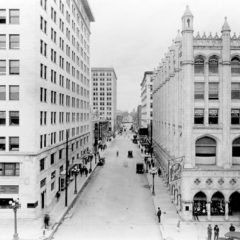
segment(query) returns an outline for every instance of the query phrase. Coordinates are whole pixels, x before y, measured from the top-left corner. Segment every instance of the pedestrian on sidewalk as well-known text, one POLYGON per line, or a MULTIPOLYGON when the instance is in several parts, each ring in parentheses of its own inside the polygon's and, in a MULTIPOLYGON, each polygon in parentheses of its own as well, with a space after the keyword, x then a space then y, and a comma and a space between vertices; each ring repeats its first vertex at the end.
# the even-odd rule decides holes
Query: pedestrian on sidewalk
POLYGON ((218 240, 219 234, 219 229, 218 225, 215 225, 214 230, 214 240, 218 240))
POLYGON ((213 239, 212 238, 212 228, 211 224, 209 224, 207 229, 208 239, 209 240, 213 239))
POLYGON ((197 209, 198 208, 194 207, 193 212, 193 219, 199 221, 197 209))
POLYGON ((85 166, 85 176, 87 177, 88 174, 88 170, 85 166))
POLYGON ((161 222, 161 210, 159 206, 158 209, 157 213, 158 221, 160 224, 161 222))
POLYGON ((44 228, 47 229, 49 225, 50 218, 49 214, 46 213, 44 216, 44 228))
POLYGON ((161 174, 161 170, 162 169, 158 168, 158 175, 160 178, 161 174))

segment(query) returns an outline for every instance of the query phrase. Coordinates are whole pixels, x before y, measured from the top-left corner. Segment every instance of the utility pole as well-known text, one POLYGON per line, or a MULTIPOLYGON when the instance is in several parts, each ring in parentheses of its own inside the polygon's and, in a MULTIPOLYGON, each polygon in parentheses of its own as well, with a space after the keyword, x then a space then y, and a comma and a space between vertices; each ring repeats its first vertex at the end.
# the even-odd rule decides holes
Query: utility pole
POLYGON ((153 133, 152 129, 153 131, 152 126, 152 119, 150 120, 150 124, 151 138, 151 160, 152 158, 153 149, 152 138, 152 131, 153 133))
POLYGON ((69 206, 68 205, 68 137, 69 139, 68 133, 68 129, 66 132, 66 169, 65 184, 65 207, 69 206))

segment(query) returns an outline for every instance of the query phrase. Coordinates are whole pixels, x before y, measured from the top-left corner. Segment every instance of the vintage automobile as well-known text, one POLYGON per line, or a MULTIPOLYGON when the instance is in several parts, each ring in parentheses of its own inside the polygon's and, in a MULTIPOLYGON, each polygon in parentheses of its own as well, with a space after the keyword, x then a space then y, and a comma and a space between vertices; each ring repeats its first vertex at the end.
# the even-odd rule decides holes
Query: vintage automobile
POLYGON ((133 158, 133 151, 128 151, 128 158, 133 158))
POLYGON ((140 174, 144 173, 144 164, 142 163, 136 163, 136 173, 140 173, 140 174))

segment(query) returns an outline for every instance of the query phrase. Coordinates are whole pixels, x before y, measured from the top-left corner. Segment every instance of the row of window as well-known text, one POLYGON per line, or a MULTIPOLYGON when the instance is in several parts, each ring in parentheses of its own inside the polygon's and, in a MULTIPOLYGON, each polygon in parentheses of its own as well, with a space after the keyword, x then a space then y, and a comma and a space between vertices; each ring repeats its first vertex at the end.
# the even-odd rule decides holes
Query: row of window
MULTIPOLYGON (((8 122, 9 126, 18 126, 19 124, 19 111, 9 111, 8 114, 8 120, 9 118, 8 122)), ((7 117, 6 112, 7 111, 0 111, 0 125, 3 126, 1 125, 6 125, 7 120, 6 122, 7 117)))
MULTIPOLYGON (((195 148, 196 148, 195 152, 195 156, 198 157, 215 157, 216 155, 216 149, 217 145, 216 140, 210 137, 205 137, 198 139, 195 144, 195 148)), ((240 138, 236 138, 232 143, 232 157, 240 157, 240 138)))
POLYGON ((110 102, 106 102, 106 105, 105 102, 99 102, 99 105, 98 102, 93 102, 94 107, 95 106, 99 106, 97 105, 103 106, 108 105, 106 106, 110 106, 113 104, 110 102))
MULTIPOLYGON (((59 98, 59 105, 64 106, 64 100, 65 98, 65 102, 66 106, 70 107, 72 105, 73 108, 88 109, 89 109, 89 102, 84 100, 80 100, 80 99, 73 97, 68 96, 70 95, 65 95, 61 93, 58 94, 59 98)), ((47 89, 44 88, 40 88, 40 102, 45 102, 46 104, 48 100, 47 95, 47 89)), ((51 93, 50 98, 50 102, 53 104, 57 104, 57 92, 53 91, 49 92, 51 93)), ((1 87, 0 89, 1 90, 1 87)), ((1 92, 0 93, 1 95, 1 92)))
MULTIPOLYGON (((8 140, 8 150, 11 151, 19 151, 19 137, 13 136, 14 137, 9 137, 8 140)), ((5 151, 6 149, 6 137, 0 136, 0 151, 5 151)))
POLYGON ((20 172, 20 164, 18 163, 0 163, 0 176, 19 176, 20 172))
MULTIPOLYGON (((8 89, 9 90, 8 93, 8 100, 19 100, 19 86, 17 85, 10 85, 8 89)), ((7 87, 4 85, 0 85, 0 100, 7 100, 7 96, 6 91, 7 87)))
MULTIPOLYGON (((198 109, 194 109, 194 124, 204 124, 204 109, 202 108, 196 108, 198 109)), ((211 124, 218 124, 219 113, 219 109, 209 109, 208 118, 208 123, 211 124)), ((240 109, 231 109, 231 124, 234 125, 239 125, 240 123, 240 109)))
MULTIPOLYGON (((49 134, 49 136, 46 135, 48 134, 44 134, 40 135, 40 149, 47 147, 48 145, 52 145, 56 143, 57 143, 57 132, 53 132, 49 134)), ((70 130, 70 129, 65 131, 68 131, 69 135, 71 134, 72 137, 74 137, 84 133, 87 133, 89 130, 89 125, 85 125, 83 126, 82 126, 74 128, 71 129, 71 133, 70 130)), ((64 141, 64 137, 67 135, 64 135, 64 130, 60 130, 58 136, 58 142, 60 142, 64 141)))
MULTIPOLYGON (((73 122, 71 123, 77 122, 81 122, 90 120, 89 119, 89 113, 72 113, 72 114, 69 112, 63 113, 65 112, 59 112, 59 123, 62 124, 64 123, 64 115, 66 123, 73 122)), ((40 125, 47 125, 47 111, 40 111, 40 125)), ((57 120, 57 112, 51 112, 50 117, 50 123, 52 124, 56 124, 57 120)), ((2 122, 6 121, 6 119, 1 118, 1 110, 0 112, 0 121, 0 125, 4 125, 1 123, 2 122)), ((17 125, 19 125, 19 115, 18 118, 18 123, 17 125)), ((17 120, 15 119, 14 119, 16 123, 17 120)), ((15 125, 17 124, 13 124, 15 125)), ((10 119, 9 120, 10 122, 10 119)))
MULTIPOLYGON (((209 74, 218 74, 219 72, 219 60, 217 56, 213 56, 211 57, 210 57, 208 62, 209 70, 209 74)), ((204 66, 204 58, 205 57, 199 56, 195 58, 194 63, 194 73, 197 74, 204 74, 205 71, 204 66)), ((240 58, 236 56, 231 59, 231 73, 234 74, 240 74, 240 58)))
MULTIPOLYGON (((99 72, 101 73, 93 72, 93 76, 112 76, 112 73, 108 72, 108 73, 101 72, 103 73, 99 72)), ((94 80, 97 80, 95 77, 94 80)))
POLYGON ((7 35, 8 37, 8 45, 9 49, 19 49, 20 47, 20 35, 18 34, 10 34, 8 35, 4 34, 0 34, 0 49, 6 49, 7 47, 7 35))
MULTIPOLYGON (((209 90, 208 91, 208 99, 211 100, 218 100, 219 98, 219 83, 211 82, 208 86, 209 90)), ((194 84, 195 89, 194 92, 194 97, 197 101, 198 100, 204 99, 205 91, 205 84, 201 82, 202 83, 199 82, 195 83, 194 84)), ((231 86, 231 99, 240 99, 240 83, 232 83, 231 86)))
MULTIPOLYGON (((9 75, 19 75, 20 73, 20 61, 18 60, 9 60, 8 63, 9 71, 9 75)), ((0 62, 0 75, 6 75, 7 69, 7 61, 1 59, 0 62)))
MULTIPOLYGON (((20 20, 20 14, 19 9, 9 9, 8 13, 9 13, 8 19, 8 23, 11 24, 19 24, 20 20)), ((7 22, 7 10, 5 9, 0 9, 0 24, 6 24, 7 22)))

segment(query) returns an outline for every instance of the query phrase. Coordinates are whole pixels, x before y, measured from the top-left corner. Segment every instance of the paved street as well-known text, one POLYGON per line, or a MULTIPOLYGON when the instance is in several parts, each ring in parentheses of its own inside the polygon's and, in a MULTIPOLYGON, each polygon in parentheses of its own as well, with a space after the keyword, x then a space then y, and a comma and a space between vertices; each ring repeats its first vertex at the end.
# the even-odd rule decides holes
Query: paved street
POLYGON ((56 233, 54 239, 59 240, 68 238, 72 240, 81 238, 89 240, 104 239, 134 240, 149 239, 153 240, 160 239, 160 229, 155 215, 155 211, 151 194, 149 190, 147 180, 145 174, 136 174, 136 165, 137 159, 141 159, 139 149, 136 145, 132 144, 129 136, 125 135, 119 137, 112 142, 106 153, 106 163, 103 167, 99 167, 94 174, 89 184, 80 196, 75 206, 56 233), (127 149, 133 150, 134 158, 127 158, 127 149), (119 149, 119 157, 116 157, 116 150, 119 149))

